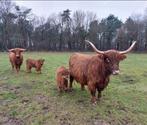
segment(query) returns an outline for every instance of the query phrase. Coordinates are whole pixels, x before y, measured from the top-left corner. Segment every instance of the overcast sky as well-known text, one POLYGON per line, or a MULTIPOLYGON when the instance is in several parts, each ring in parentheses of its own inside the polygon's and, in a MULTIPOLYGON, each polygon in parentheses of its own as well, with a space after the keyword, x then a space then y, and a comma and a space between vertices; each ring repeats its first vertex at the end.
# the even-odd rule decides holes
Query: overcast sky
POLYGON ((32 12, 38 16, 44 16, 46 19, 50 14, 54 13, 58 13, 63 11, 64 10, 69 9, 73 12, 76 10, 91 11, 97 14, 97 17, 101 19, 102 18, 106 17, 110 14, 114 14, 116 16, 124 22, 130 15, 135 14, 143 14, 145 9, 147 8, 147 1, 23 1, 15 0, 15 2, 17 5, 24 6, 28 8, 32 8, 32 12))

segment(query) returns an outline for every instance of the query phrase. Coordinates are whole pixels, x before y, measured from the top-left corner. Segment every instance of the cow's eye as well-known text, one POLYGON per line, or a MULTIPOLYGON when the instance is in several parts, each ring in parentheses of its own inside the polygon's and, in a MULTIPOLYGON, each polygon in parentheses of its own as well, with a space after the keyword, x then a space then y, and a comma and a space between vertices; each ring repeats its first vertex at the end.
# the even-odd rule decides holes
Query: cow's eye
POLYGON ((107 57, 106 59, 106 62, 109 63, 110 63, 110 61, 107 57))

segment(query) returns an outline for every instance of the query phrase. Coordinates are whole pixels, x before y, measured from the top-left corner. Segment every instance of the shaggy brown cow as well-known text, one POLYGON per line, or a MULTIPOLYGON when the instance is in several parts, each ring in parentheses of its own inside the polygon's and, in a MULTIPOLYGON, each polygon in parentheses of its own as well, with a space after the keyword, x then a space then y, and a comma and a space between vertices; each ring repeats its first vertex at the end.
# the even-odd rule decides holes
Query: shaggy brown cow
POLYGON ((17 73, 19 72, 21 65, 23 62, 23 55, 21 53, 25 51, 26 49, 19 48, 16 48, 8 50, 9 52, 9 58, 12 66, 12 70, 14 70, 14 67, 16 69, 17 73))
POLYGON ((62 67, 57 68, 56 72, 56 76, 57 88, 59 92, 66 91, 67 91, 68 87, 69 72, 70 71, 63 66, 60 66, 62 67))
POLYGON ((111 74, 115 75, 119 74, 119 62, 126 58, 126 55, 124 55, 132 50, 136 42, 133 43, 130 47, 130 48, 124 51, 111 50, 105 51, 101 51, 96 48, 92 43, 86 40, 87 44, 88 42, 97 54, 93 55, 88 55, 84 54, 76 53, 72 55, 71 56, 69 60, 70 79, 70 89, 72 89, 72 84, 73 80, 75 80, 81 84, 81 89, 84 89, 84 85, 88 85, 88 88, 90 92, 92 97, 91 101, 94 103, 96 103, 96 98, 95 93, 96 95, 96 89, 98 92, 98 99, 100 99, 101 95, 101 91, 107 86, 109 82, 109 78, 111 74))
POLYGON ((36 71, 39 73, 41 73, 41 68, 43 65, 45 60, 43 59, 33 60, 35 59, 27 59, 26 62, 26 68, 28 72, 31 72, 32 67, 36 68, 36 71))

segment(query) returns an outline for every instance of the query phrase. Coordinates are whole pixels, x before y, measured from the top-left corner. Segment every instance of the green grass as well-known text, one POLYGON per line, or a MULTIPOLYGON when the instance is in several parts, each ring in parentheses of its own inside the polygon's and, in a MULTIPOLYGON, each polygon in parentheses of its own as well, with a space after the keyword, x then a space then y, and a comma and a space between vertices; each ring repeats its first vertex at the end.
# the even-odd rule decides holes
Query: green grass
POLYGON ((11 68, 7 53, 0 53, 0 124, 8 124, 43 125, 110 125, 147 125, 147 54, 129 54, 127 59, 120 63, 121 74, 117 76, 111 76, 111 80, 108 86, 102 93, 102 98, 100 102, 95 106, 91 104, 89 91, 80 91, 80 85, 76 83, 73 85, 74 91, 69 93, 65 93, 59 94, 56 88, 55 77, 55 71, 57 67, 63 65, 68 67, 68 60, 71 54, 72 53, 57 53, 33 52, 29 53, 25 52, 24 55, 24 62, 22 66, 19 75, 11 71, 11 68), (44 58, 45 62, 42 70, 42 74, 37 74, 34 69, 31 73, 26 73, 25 65, 25 61, 28 57, 37 59, 40 58, 44 58))

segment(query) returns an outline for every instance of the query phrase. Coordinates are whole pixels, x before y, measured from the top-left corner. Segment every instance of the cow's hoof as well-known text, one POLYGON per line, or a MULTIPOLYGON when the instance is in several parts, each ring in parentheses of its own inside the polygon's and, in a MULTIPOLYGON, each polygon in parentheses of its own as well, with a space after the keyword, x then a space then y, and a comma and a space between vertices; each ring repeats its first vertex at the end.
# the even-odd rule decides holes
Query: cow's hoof
POLYGON ((92 103, 93 106, 96 106, 97 104, 96 100, 95 102, 92 103))
POLYGON ((92 104, 95 105, 97 104, 97 100, 94 96, 91 100, 92 104))
POLYGON ((97 98, 97 101, 100 102, 101 100, 101 98, 97 98))
POLYGON ((85 88, 81 88, 82 91, 85 91, 85 88))
POLYGON ((73 88, 69 88, 68 91, 68 92, 72 92, 73 90, 73 88))
POLYGON ((64 89, 65 92, 69 92, 69 89, 64 89))

